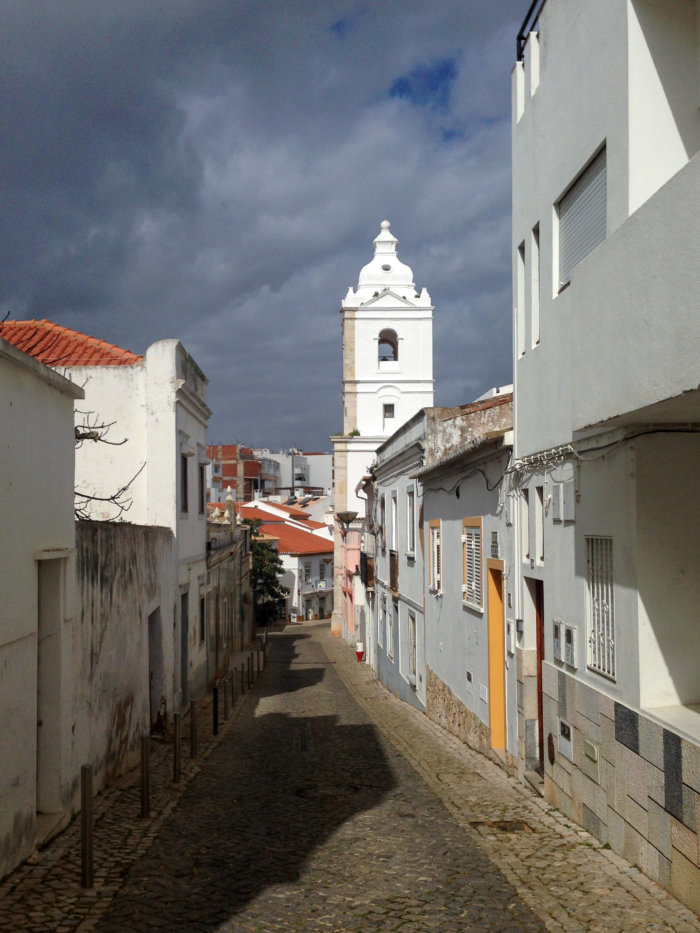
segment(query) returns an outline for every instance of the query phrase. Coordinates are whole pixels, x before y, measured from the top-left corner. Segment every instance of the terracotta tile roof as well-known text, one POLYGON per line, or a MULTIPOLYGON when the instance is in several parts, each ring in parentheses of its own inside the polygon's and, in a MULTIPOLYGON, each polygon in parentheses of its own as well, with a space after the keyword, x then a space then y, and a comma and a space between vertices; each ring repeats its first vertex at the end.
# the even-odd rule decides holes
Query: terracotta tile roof
POLYGON ((99 365, 131 365, 140 361, 143 357, 96 338, 56 324, 46 319, 39 320, 19 321, 8 320, 0 323, 0 337, 28 355, 48 366, 61 367, 99 365))
POLYGON ((286 554, 332 554, 334 549, 334 542, 312 533, 285 523, 280 524, 261 525, 259 531, 265 534, 275 535, 279 539, 278 552, 286 554))

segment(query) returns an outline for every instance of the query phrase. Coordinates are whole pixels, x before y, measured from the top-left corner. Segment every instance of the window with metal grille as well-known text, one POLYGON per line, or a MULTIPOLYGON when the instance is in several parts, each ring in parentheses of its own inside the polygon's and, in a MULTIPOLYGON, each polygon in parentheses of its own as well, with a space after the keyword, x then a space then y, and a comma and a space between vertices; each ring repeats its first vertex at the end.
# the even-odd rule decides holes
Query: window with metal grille
POLYGON ((569 282, 572 270, 592 249, 605 239, 607 227, 606 220, 607 199, 606 192, 606 151, 604 148, 581 173, 558 202, 559 234, 559 282, 560 288, 569 282))
POLYGON ((463 546, 463 564, 464 568, 462 592, 464 602, 473 607, 483 609, 482 588, 482 538, 481 519, 464 519, 462 540, 463 546))
POLYGON ((429 522, 430 557, 429 570, 429 585, 432 590, 437 591, 441 590, 441 532, 439 519, 429 522))
POLYGON ((616 677, 613 583, 613 543, 610 537, 586 537, 588 605, 588 667, 612 679, 616 677))

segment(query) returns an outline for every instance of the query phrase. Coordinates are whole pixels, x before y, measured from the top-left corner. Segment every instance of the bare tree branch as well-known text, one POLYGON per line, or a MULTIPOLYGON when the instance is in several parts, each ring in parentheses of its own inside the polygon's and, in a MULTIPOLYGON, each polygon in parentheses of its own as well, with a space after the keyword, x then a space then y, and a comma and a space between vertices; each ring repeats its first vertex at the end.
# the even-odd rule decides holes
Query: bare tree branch
POLYGON ((76 519, 90 520, 89 503, 93 502, 108 503, 114 506, 118 511, 112 520, 118 519, 132 507, 133 499, 125 497, 129 488, 144 469, 146 465, 145 461, 136 473, 128 482, 118 489, 111 496, 103 497, 84 493, 76 489, 75 494, 76 500, 74 510, 76 519))

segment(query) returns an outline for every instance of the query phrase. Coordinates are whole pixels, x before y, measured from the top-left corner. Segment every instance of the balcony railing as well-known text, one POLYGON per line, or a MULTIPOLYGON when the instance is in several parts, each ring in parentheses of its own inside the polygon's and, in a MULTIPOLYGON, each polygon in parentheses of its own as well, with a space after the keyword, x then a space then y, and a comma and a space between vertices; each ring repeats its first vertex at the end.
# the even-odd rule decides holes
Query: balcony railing
POLYGON ((517 60, 522 62, 524 54, 524 50, 529 34, 534 30, 537 25, 540 15, 547 0, 533 0, 517 36, 517 60))
POLYGON ((399 556, 397 551, 389 550, 390 588, 393 593, 398 593, 399 589, 399 556))

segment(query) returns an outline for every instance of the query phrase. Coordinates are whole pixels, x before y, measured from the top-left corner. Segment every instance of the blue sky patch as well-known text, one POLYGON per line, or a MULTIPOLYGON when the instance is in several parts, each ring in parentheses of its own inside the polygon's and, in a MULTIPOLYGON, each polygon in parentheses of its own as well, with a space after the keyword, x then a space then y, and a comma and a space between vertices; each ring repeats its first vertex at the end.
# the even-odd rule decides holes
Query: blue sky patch
POLYGON ((428 108, 432 110, 444 113, 448 110, 453 85, 458 73, 454 58, 440 60, 431 65, 418 65, 406 75, 396 79, 391 86, 389 92, 389 97, 405 99, 415 106, 428 108))
POLYGON ((330 26, 330 31, 338 38, 342 40, 347 34, 350 28, 350 23, 348 17, 341 17, 330 26))

